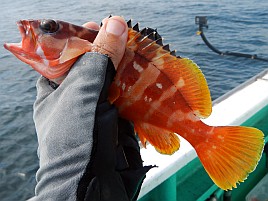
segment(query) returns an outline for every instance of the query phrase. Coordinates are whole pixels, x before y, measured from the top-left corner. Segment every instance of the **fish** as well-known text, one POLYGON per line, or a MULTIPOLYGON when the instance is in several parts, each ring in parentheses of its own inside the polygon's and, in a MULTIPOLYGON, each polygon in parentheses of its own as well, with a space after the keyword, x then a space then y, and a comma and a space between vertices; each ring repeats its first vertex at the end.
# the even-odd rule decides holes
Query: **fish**
MULTIPOLYGON (((132 122, 143 147, 150 143, 159 153, 170 155, 179 150, 180 146, 179 136, 185 139, 192 145, 209 176, 217 186, 224 190, 230 190, 237 187, 239 183, 244 181, 247 177, 256 167, 261 157, 264 145, 264 133, 256 128, 240 126, 208 126, 201 120, 211 115, 212 105, 209 88, 205 77, 198 65, 189 59, 177 56, 175 51, 171 51, 168 45, 163 45, 163 39, 156 29, 147 27, 140 29, 138 23, 132 26, 132 21, 128 20, 128 38, 124 55, 117 69, 116 74, 109 91, 109 101, 117 107, 120 116, 132 122)), ((90 50, 90 46, 98 34, 98 31, 58 20, 47 19, 39 20, 21 20, 17 22, 22 38, 21 43, 7 43, 3 46, 22 61, 28 64, 46 78, 53 80, 65 75, 79 57, 90 50)))

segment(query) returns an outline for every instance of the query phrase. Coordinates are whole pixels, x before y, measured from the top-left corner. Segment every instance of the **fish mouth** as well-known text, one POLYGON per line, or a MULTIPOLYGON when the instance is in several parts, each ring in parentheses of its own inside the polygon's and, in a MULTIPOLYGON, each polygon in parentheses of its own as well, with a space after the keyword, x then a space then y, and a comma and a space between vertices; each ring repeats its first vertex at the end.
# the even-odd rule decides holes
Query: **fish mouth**
POLYGON ((32 61, 36 55, 34 52, 36 45, 36 38, 33 30, 31 24, 32 21, 30 20, 21 20, 16 22, 17 25, 22 38, 21 42, 17 43, 6 43, 5 42, 4 47, 11 52, 17 57, 27 63, 28 63, 27 60, 31 60, 32 61))

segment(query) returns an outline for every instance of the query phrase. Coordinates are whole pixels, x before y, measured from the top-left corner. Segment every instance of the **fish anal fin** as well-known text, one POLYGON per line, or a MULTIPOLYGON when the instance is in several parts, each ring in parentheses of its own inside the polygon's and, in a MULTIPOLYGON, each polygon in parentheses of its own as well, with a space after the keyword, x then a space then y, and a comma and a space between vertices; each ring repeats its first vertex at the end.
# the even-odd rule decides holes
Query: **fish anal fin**
POLYGON ((210 133, 208 138, 203 142, 194 146, 195 149, 205 169, 213 181, 217 185, 224 190, 231 190, 232 188, 236 188, 237 184, 244 181, 247 177, 249 173, 253 171, 256 167, 261 156, 264 144, 264 137, 263 133, 259 130, 254 128, 235 126, 233 127, 229 126, 224 127, 214 127, 213 132, 214 133, 210 133))
POLYGON ((135 129, 144 147, 146 147, 146 141, 148 141, 159 153, 171 155, 172 154, 180 148, 180 141, 178 137, 175 133, 169 131, 152 125, 147 123, 134 123, 135 129))

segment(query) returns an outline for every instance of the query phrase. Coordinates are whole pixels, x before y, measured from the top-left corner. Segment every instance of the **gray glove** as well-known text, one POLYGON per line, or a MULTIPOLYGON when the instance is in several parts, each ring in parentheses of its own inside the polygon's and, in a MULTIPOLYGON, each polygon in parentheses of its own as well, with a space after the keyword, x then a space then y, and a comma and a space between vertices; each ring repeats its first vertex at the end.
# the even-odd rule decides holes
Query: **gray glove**
POLYGON ((111 61, 107 56, 96 53, 87 53, 78 60, 65 79, 56 90, 51 87, 48 80, 42 76, 37 83, 37 99, 34 105, 34 119, 39 143, 38 154, 40 161, 40 167, 36 175, 37 182, 36 191, 36 196, 30 200, 108 200, 106 201, 135 200, 137 198, 141 185, 146 173, 151 167, 143 167, 141 158, 139 152, 139 147, 131 123, 125 120, 119 119, 116 108, 107 102, 108 89, 113 79, 115 71, 111 61))

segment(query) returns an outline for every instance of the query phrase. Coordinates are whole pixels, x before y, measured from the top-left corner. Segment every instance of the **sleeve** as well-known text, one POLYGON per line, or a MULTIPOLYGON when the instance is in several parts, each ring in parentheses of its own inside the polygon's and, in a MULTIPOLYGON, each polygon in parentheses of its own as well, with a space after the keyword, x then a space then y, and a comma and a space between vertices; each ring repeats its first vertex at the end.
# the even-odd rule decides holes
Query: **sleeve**
POLYGON ((97 53, 87 53, 78 60, 60 86, 55 90, 51 88, 46 78, 42 77, 37 81, 37 98, 34 105, 34 119, 38 141, 39 168, 36 175, 37 184, 35 190, 36 196, 31 200, 76 200, 78 185, 89 163, 93 145, 93 134, 97 104, 104 84, 108 61, 108 57, 97 53))
POLYGON ((134 134, 133 125, 129 121, 119 118, 117 109, 107 101, 109 87, 113 80, 115 73, 114 67, 111 61, 107 56, 96 53, 87 53, 78 60, 65 79, 55 91, 49 84, 49 81, 43 77, 38 80, 37 87, 37 97, 34 107, 34 120, 36 128, 39 146, 38 153, 40 161, 40 167, 36 175, 37 183, 35 191, 36 195, 30 200, 71 200, 88 201, 123 201, 136 200, 146 173, 152 166, 143 167, 138 142, 134 134))

